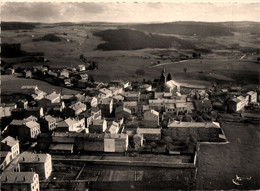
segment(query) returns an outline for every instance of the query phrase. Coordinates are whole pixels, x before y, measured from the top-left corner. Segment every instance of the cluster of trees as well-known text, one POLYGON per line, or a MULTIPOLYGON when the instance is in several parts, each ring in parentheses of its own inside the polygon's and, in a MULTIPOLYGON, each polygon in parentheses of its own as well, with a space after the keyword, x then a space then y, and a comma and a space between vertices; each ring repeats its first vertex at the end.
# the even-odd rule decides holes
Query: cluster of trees
POLYGON ((5 43, 1 44, 1 57, 10 58, 12 58, 24 56, 26 55, 26 52, 21 50, 21 43, 17 43, 11 44, 10 44, 5 43))
POLYGON ((60 42, 62 39, 54 34, 48 34, 40 38, 33 39, 33 41, 45 41, 56 42, 60 42))
POLYGON ((92 70, 98 69, 98 63, 94 61, 87 61, 86 57, 85 57, 82 53, 79 57, 81 61, 88 64, 88 67, 85 69, 92 70))
POLYGON ((96 36, 102 37, 104 41, 108 41, 105 43, 99 44, 97 48, 99 49, 106 50, 133 50, 147 48, 169 48, 173 46, 174 45, 181 47, 185 46, 185 48, 189 47, 190 48, 195 48, 195 46, 191 43, 187 41, 171 36, 172 37, 166 36, 158 35, 150 33, 151 34, 147 34, 141 31, 135 30, 126 29, 122 29, 114 30, 111 29, 109 30, 100 31, 93 34, 96 36))

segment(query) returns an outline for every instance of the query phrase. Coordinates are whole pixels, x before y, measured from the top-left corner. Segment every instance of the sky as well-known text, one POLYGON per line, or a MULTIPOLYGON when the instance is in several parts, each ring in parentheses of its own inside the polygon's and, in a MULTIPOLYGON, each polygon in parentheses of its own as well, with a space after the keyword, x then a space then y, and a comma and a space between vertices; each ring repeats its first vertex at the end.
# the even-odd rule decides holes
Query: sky
POLYGON ((260 1, 256 2, 233 2, 229 3, 221 2, 216 3, 208 1, 203 3, 201 2, 173 2, 169 3, 161 1, 159 2, 118 2, 108 2, 106 3, 102 2, 85 2, 83 3, 77 2, 6 2, 1 4, 1 21, 8 21, 39 22, 51 23, 62 22, 123 22, 161 22, 184 21, 202 21, 209 22, 232 21, 255 21, 260 22, 260 1))

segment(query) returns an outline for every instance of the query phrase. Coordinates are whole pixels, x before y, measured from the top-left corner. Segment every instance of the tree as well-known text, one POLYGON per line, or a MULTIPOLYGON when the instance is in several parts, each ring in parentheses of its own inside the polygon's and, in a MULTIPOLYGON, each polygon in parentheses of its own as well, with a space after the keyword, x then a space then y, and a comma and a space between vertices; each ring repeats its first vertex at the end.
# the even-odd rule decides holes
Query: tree
POLYGON ((186 73, 187 72, 187 68, 183 68, 184 72, 186 73))
POLYGON ((193 55, 192 53, 193 58, 200 58, 201 56, 201 54, 199 53, 194 52, 193 55))
POLYGON ((168 81, 172 80, 171 75, 169 72, 167 76, 167 81, 168 81))

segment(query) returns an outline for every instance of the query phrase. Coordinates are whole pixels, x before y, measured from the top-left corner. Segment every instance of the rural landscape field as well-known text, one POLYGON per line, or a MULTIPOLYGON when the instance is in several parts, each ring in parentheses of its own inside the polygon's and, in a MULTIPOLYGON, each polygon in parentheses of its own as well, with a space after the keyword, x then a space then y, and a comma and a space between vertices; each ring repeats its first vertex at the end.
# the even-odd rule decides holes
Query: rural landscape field
POLYGON ((1 4, 3 15, 1 22, 0 137, 1 154, 0 161, 0 190, 64 191, 113 190, 260 190, 260 35, 259 4, 233 3, 137 3, 110 3, 78 2, 72 3, 34 2, 14 3, 10 2, 1 4))
MULTIPOLYGON (((164 67, 172 76, 176 80, 187 85, 198 85, 209 86, 216 82, 237 84, 235 83, 258 84, 259 80, 259 63, 256 59, 259 57, 260 27, 260 23, 247 22, 202 23, 198 22, 176 22, 174 23, 152 24, 131 24, 99 23, 62 23, 52 24, 30 23, 31 29, 19 29, 23 24, 11 23, 11 27, 17 28, 17 30, 5 30, 8 23, 2 23, 2 43, 21 43, 21 51, 30 52, 41 52, 49 61, 48 65, 52 68, 59 68, 74 67, 83 62, 80 59, 80 55, 84 55, 88 61, 94 61, 98 63, 99 69, 88 72, 97 81, 107 81, 116 79, 137 80, 147 79, 152 80, 159 76, 158 72, 164 67), (59 40, 53 41, 50 39, 36 40, 46 35, 52 35, 59 40), (135 74, 138 68, 145 72, 141 75, 135 74), (192 54, 201 54, 199 58, 192 54), (182 31, 190 31, 185 33, 182 31)), ((23 57, 15 58, 6 58, 2 55, 2 61, 7 64, 11 63, 14 68, 38 66, 43 63, 23 60, 23 57)), ((3 78, 2 82, 3 84, 7 81, 3 78)), ((5 88, 1 90, 5 93, 5 88)))

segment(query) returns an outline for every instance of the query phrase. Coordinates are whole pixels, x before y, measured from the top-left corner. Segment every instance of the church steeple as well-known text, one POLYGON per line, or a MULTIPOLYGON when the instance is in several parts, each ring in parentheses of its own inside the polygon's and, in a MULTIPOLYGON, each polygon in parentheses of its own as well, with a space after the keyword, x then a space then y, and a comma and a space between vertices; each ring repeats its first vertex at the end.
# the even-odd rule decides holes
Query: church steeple
POLYGON ((166 77, 165 67, 164 66, 161 72, 161 77, 160 78, 161 82, 162 82, 166 83, 166 79, 167 75, 166 77))

